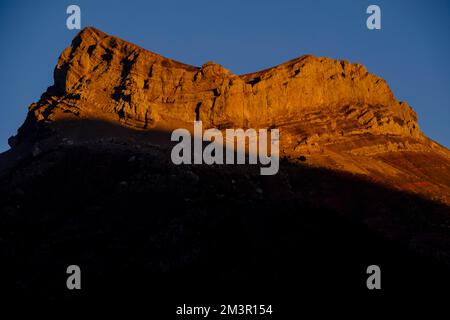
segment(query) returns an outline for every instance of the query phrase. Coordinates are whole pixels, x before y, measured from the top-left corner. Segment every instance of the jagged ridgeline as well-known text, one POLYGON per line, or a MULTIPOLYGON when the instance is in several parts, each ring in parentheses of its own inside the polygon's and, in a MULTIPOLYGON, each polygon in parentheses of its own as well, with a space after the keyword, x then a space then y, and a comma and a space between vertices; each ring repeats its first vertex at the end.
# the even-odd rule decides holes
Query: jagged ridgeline
MULTIPOLYGON (((66 267, 73 264, 80 265, 82 272, 81 298, 104 299, 112 306, 111 298, 143 300, 152 309, 163 301, 208 301, 251 300, 266 303, 281 300, 298 315, 300 300, 317 290, 318 301, 324 301, 324 294, 337 290, 333 298, 343 297, 345 306, 356 301, 343 296, 347 290, 359 298, 375 296, 366 292, 367 266, 379 264, 382 274, 382 296, 392 292, 393 301, 409 292, 436 293, 439 287, 448 290, 450 257, 449 213, 450 195, 450 152, 420 132, 416 115, 406 102, 398 102, 384 80, 370 73, 360 64, 306 55, 266 70, 244 75, 234 75, 218 64, 211 62, 195 67, 166 58, 92 28, 86 28, 77 35, 70 46, 61 53, 54 72, 54 83, 29 110, 26 120, 10 142, 12 149, 0 155, 0 234, 1 288, 14 288, 24 295, 58 301, 71 297, 66 288, 66 267), (193 155, 193 164, 173 162, 171 135, 177 129, 190 137, 196 120, 203 122, 197 136, 204 136, 207 128, 220 134, 240 128, 276 132, 280 158, 274 175, 262 175, 256 165, 200 164, 193 155)), ((196 138, 200 152, 205 141, 196 138)))
MULTIPOLYGON (((422 194, 431 198, 450 203, 450 151, 427 138, 420 130, 415 112, 404 102, 398 102, 384 79, 368 72, 364 66, 343 61, 305 55, 269 69, 245 75, 234 75, 219 64, 209 62, 200 67, 192 66, 169 59, 92 28, 86 28, 79 33, 61 55, 54 71, 54 83, 37 103, 30 105, 27 119, 16 137, 9 140, 14 147, 56 131, 59 138, 67 137, 69 130, 65 124, 87 119, 111 123, 139 131, 158 132, 170 132, 177 128, 193 129, 194 120, 201 120, 204 128, 276 128, 280 129, 280 156, 295 161, 301 160, 311 165, 341 170, 364 175, 393 187, 422 194)), ((89 139, 99 135, 102 129, 89 133, 89 139)), ((170 139, 159 139, 161 144, 170 139)), ((72 125, 72 132, 78 127, 72 125)))

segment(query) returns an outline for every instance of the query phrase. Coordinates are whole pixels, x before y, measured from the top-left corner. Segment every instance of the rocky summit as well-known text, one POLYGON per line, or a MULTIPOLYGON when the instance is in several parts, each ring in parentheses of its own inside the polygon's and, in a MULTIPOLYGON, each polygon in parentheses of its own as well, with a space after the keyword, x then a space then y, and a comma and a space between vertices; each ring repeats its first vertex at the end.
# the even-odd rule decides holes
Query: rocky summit
POLYGON ((280 156, 294 161, 303 160, 309 165, 346 171, 367 176, 376 181, 398 189, 418 193, 428 198, 450 203, 450 151, 428 138, 420 131, 416 114, 408 104, 397 100, 384 79, 370 73, 360 64, 306 55, 265 70, 243 75, 234 75, 217 63, 208 62, 198 68, 169 59, 90 27, 82 30, 62 53, 54 71, 54 84, 44 93, 39 101, 30 105, 27 119, 16 135, 9 140, 13 149, 24 142, 36 143, 42 132, 57 132, 53 137, 70 140, 91 139, 103 133, 110 137, 112 132, 74 124, 83 120, 99 121, 133 129, 139 132, 169 132, 177 127, 192 130, 194 120, 202 120, 204 128, 280 128, 280 156))
POLYGON ((345 305, 368 296, 366 267, 375 264, 381 268, 383 297, 396 298, 411 293, 432 294, 450 288, 450 151, 427 137, 419 128, 416 114, 407 103, 398 101, 384 80, 370 73, 360 64, 306 55, 265 70, 243 75, 234 75, 219 64, 208 62, 200 67, 190 66, 161 56, 93 28, 85 28, 61 54, 54 71, 54 83, 30 109, 24 123, 9 141, 12 149, 0 155, 0 231, 1 289, 12 288, 22 297, 37 297, 51 301, 68 301, 73 308, 72 298, 96 301, 104 296, 106 302, 144 299, 145 303, 207 301, 269 301, 280 303, 298 314, 299 292, 322 301, 325 294, 343 298, 345 305), (214 164, 176 165, 171 160, 171 132, 182 127, 192 132, 196 120, 202 121, 203 129, 278 129, 280 162, 277 174, 263 177, 256 165, 214 164), (66 290, 66 267, 74 264, 82 269, 81 295, 66 290), (354 294, 350 300, 344 293, 354 294))

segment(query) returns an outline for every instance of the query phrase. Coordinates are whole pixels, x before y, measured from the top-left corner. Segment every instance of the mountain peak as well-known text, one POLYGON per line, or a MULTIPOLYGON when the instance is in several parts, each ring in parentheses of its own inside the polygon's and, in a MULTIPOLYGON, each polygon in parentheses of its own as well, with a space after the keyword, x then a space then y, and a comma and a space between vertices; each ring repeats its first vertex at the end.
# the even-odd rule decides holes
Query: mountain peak
POLYGON ((193 121, 197 119, 203 121, 203 128, 280 128, 280 154, 289 159, 306 158, 310 164, 367 175, 400 188, 425 193, 430 192, 450 199, 449 151, 425 137, 419 128, 416 114, 406 102, 398 102, 385 80, 369 72, 361 64, 310 55, 305 55, 267 69, 237 76, 215 62, 208 62, 199 67, 189 65, 162 56, 88 26, 81 31, 61 54, 54 72, 54 83, 37 103, 31 105, 25 122, 12 142, 13 146, 36 138, 42 130, 58 133, 52 136, 64 137, 67 133, 63 123, 96 120, 143 132, 168 131, 182 127, 191 130, 193 121), (437 180, 429 181, 427 169, 422 168, 425 157, 432 163, 438 162, 443 171, 432 175, 439 176, 437 180), (395 161, 421 166, 413 170, 398 167, 395 161), (423 181, 431 184, 424 188, 423 181))

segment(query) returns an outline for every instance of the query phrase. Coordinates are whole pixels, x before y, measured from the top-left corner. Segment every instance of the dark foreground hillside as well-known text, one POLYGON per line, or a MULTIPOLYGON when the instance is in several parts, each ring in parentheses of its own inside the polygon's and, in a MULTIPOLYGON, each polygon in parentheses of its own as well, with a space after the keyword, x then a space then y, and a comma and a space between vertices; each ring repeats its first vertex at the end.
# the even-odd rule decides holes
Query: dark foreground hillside
POLYGON ((336 298, 350 297, 369 298, 377 295, 394 296, 401 294, 434 294, 447 290, 449 285, 450 239, 449 208, 412 195, 391 190, 348 174, 309 167, 302 162, 294 163, 282 162, 277 176, 260 176, 257 166, 174 166, 167 151, 151 145, 130 145, 123 141, 110 139, 97 143, 87 142, 74 145, 62 145, 24 159, 0 178, 0 234, 1 288, 11 297, 52 303, 114 301, 142 301, 164 311, 165 306, 187 303, 227 303, 284 304, 285 311, 294 306, 288 302, 307 292, 308 299, 323 298, 324 293, 336 298), (380 265, 382 272, 382 293, 366 290, 366 267, 372 264, 380 265), (80 265, 82 272, 82 291, 69 291, 66 287, 66 267, 72 264, 80 265))

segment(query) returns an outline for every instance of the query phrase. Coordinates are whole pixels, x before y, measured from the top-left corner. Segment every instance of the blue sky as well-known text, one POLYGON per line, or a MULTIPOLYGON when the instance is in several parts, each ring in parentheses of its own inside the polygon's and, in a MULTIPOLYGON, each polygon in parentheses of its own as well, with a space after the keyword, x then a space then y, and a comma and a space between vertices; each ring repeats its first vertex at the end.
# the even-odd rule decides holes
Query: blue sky
POLYGON ((286 1, 281 0, 173 1, 113 1, 2 1, 0 3, 0 38, 2 42, 0 53, 0 88, 1 92, 0 121, 0 151, 8 150, 7 139, 14 134, 25 118, 29 104, 38 100, 41 94, 53 83, 52 74, 59 55, 78 31, 66 29, 66 7, 72 3, 81 6, 82 27, 90 25, 139 45, 149 50, 192 65, 200 65, 209 60, 214 60, 238 75, 275 65, 304 54, 311 54, 362 63, 369 71, 386 79, 397 98, 408 102, 418 114, 420 127, 428 136, 450 148, 449 122, 450 118, 450 1, 376 1, 336 0, 286 1), (371 31, 366 28, 366 9, 371 3, 381 6, 382 29, 371 31))

